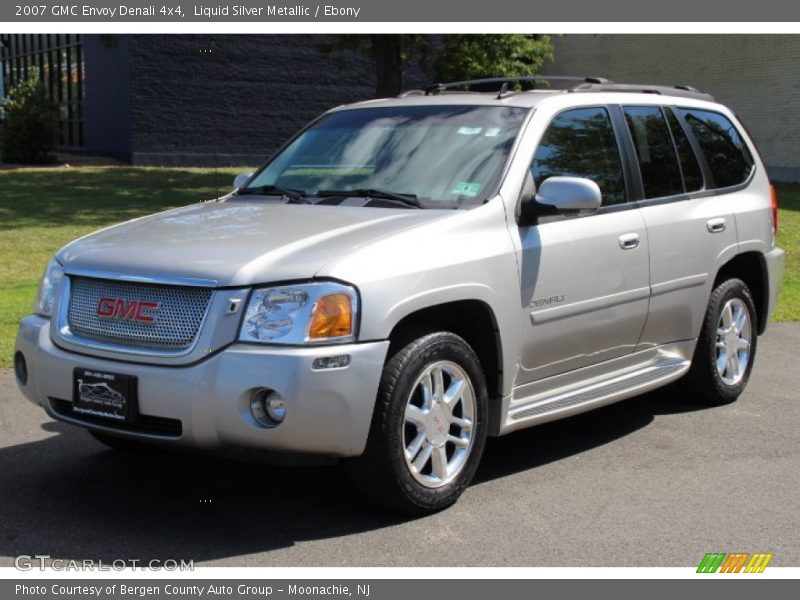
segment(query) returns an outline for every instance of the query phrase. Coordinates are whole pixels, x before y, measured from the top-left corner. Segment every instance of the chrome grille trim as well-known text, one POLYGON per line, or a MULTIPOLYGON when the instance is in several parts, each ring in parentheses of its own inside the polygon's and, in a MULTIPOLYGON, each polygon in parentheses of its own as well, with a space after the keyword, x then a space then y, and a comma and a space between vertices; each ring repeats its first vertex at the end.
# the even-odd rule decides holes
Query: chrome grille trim
POLYGON ((76 344, 93 345, 101 344, 109 349, 148 351, 173 354, 184 353, 192 348, 200 332, 208 310, 213 292, 212 288, 167 285, 106 279, 71 275, 69 293, 63 300, 67 305, 60 332, 76 344), (159 303, 159 308, 153 324, 117 319, 102 319, 96 315, 98 301, 102 297, 133 299, 159 303))

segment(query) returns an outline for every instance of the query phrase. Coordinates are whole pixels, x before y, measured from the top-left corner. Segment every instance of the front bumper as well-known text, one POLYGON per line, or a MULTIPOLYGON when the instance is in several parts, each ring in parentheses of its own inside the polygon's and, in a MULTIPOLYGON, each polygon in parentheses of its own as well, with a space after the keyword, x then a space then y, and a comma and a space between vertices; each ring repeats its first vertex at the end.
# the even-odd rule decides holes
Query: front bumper
POLYGON ((357 456, 365 449, 381 372, 388 348, 388 341, 321 347, 282 347, 235 344, 197 363, 181 367, 138 364, 114 361, 68 352, 56 346, 51 340, 49 320, 32 315, 21 322, 15 348, 22 353, 27 365, 27 384, 18 383, 23 394, 31 401, 42 406, 55 419, 124 436, 204 449, 232 447, 338 456, 357 456), (178 434, 155 428, 144 430, 121 429, 113 424, 90 422, 71 415, 68 409, 73 395, 73 370, 78 367, 137 376, 139 413, 154 423, 179 423, 178 434), (285 421, 275 428, 263 428, 251 417, 249 405, 252 394, 261 387, 275 390, 286 400, 287 410, 285 421), (350 366, 315 371, 311 365, 316 357, 351 355, 350 366))

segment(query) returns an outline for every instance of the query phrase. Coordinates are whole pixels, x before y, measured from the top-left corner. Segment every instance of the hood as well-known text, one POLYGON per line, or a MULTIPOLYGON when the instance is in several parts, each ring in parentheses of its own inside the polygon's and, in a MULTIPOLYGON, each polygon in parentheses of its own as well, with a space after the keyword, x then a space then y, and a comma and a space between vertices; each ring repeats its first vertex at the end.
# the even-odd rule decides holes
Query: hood
POLYGON ((116 273, 144 277, 174 277, 217 280, 219 286, 242 286, 285 280, 311 278, 332 259, 382 237, 445 216, 454 211, 370 208, 339 206, 295 205, 265 201, 238 201, 198 204, 145 217, 110 227, 70 243, 57 254, 67 272, 82 270, 116 273))

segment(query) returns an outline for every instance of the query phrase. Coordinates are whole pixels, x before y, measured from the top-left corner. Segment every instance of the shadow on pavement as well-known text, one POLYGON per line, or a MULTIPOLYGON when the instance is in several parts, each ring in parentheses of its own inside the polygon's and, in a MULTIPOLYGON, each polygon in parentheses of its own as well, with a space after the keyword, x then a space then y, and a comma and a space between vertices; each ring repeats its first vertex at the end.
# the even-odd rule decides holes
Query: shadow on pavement
POLYGON ((687 398, 685 392, 676 385, 669 385, 654 392, 569 418, 544 424, 497 438, 489 438, 479 470, 476 475, 475 483, 481 483, 553 462, 603 445, 630 434, 649 425, 656 415, 676 414, 702 410, 707 407, 687 398))
MULTIPOLYGON (((135 456, 107 450, 82 430, 51 421, 42 427, 58 434, 47 439, 0 449, 0 556, 13 557, 22 554, 47 554, 54 558, 102 560, 108 562, 121 558, 142 560, 174 558, 202 562, 289 547, 299 541, 339 537, 401 524, 405 519, 368 506, 352 491, 340 467, 277 467, 192 454, 170 453, 135 456)), ((679 403, 672 388, 661 391, 590 413, 490 440, 476 482, 487 482, 595 448, 647 426, 655 415, 689 411, 697 407, 679 403)))

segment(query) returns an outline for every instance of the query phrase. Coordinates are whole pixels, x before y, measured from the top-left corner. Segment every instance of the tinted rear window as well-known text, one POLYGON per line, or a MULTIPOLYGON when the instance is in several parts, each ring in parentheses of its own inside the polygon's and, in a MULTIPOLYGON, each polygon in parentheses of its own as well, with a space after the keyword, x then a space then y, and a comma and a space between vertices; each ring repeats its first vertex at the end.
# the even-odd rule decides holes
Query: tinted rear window
POLYGON ((666 121, 660 107, 646 106, 626 106, 623 111, 633 140, 643 184, 645 198, 656 198, 682 194, 684 190, 676 153, 666 121))
POLYGON ((753 167, 753 160, 742 139, 741 135, 729 119, 722 115, 714 112, 694 109, 680 109, 681 113, 693 132, 699 143, 700 148, 707 162, 717 188, 728 187, 742 183, 748 178, 753 167))
POLYGON ((683 176, 686 192, 693 192, 703 189, 703 179, 701 170, 697 159, 686 134, 672 111, 666 108, 667 119, 673 135, 679 158, 683 176))

